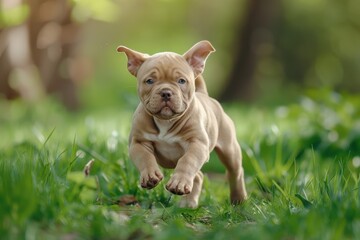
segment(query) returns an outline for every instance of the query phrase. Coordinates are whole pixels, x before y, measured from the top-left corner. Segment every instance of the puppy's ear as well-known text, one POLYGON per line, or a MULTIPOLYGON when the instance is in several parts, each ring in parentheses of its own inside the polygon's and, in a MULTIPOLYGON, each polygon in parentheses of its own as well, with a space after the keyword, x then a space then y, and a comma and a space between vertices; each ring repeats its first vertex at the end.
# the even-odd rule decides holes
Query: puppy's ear
POLYGON ((199 42, 192 47, 183 55, 186 60, 192 68, 194 72, 195 76, 195 78, 204 71, 205 64, 206 60, 210 53, 215 51, 214 47, 213 47, 209 41, 203 41, 199 42))
POLYGON ((127 66, 129 71, 132 75, 137 76, 137 73, 140 67, 147 58, 149 55, 138 52, 128 48, 124 46, 119 46, 117 49, 118 52, 123 52, 127 55, 128 61, 128 62, 127 66))

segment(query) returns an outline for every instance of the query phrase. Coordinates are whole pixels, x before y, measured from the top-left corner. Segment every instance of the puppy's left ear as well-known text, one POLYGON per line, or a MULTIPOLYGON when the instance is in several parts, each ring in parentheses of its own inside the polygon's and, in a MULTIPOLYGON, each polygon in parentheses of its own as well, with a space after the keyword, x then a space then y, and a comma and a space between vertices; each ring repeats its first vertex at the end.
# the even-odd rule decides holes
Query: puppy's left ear
POLYGON ((139 69, 143 63, 149 56, 149 55, 138 52, 128 48, 124 46, 119 46, 117 49, 118 52, 124 52, 127 56, 128 60, 128 64, 127 66, 130 73, 136 77, 139 69))
POLYGON ((183 55, 186 60, 192 68, 194 72, 195 78, 204 71, 205 64, 206 60, 210 53, 215 51, 214 47, 213 47, 209 41, 204 40, 197 43, 192 47, 183 55))

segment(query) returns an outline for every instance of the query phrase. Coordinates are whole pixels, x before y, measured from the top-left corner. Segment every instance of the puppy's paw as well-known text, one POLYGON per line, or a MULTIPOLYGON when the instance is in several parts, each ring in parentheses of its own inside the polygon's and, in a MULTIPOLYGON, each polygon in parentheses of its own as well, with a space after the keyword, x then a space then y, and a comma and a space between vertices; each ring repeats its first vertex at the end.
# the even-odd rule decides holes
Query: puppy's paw
POLYGON ((159 169, 146 169, 141 172, 141 180, 140 180, 142 188, 151 189, 155 187, 163 178, 163 175, 159 169))
POLYGON ((185 196, 184 196, 182 200, 180 201, 179 206, 181 208, 190 208, 194 209, 198 207, 198 200, 194 199, 185 198, 189 195, 185 196))
POLYGON ((167 184, 166 187, 166 189, 174 194, 181 195, 188 194, 192 191, 193 183, 193 179, 192 179, 187 176, 175 173, 171 178, 167 184))

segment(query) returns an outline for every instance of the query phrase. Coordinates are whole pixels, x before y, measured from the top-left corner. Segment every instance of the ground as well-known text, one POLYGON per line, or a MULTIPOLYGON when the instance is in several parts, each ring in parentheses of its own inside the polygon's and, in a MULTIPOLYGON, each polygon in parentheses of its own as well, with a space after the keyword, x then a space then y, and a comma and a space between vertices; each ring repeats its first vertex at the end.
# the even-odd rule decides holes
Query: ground
POLYGON ((297 102, 281 106, 267 108, 237 104, 223 106, 236 123, 238 138, 243 150, 247 187, 250 198, 241 206, 230 206, 227 185, 224 175, 224 169, 214 154, 204 168, 206 175, 199 209, 183 209, 176 207, 180 197, 167 192, 164 186, 172 171, 166 171, 164 182, 153 190, 144 190, 139 187, 139 175, 129 159, 127 152, 127 138, 131 122, 132 109, 87 110, 75 114, 65 111, 61 106, 49 99, 35 106, 18 102, 1 102, 0 129, 1 136, 0 145, 0 235, 6 239, 219 239, 241 238, 246 239, 360 239, 360 110, 360 98, 331 92, 316 94, 309 92, 297 102), (95 160, 85 176, 83 169, 90 160, 95 160))

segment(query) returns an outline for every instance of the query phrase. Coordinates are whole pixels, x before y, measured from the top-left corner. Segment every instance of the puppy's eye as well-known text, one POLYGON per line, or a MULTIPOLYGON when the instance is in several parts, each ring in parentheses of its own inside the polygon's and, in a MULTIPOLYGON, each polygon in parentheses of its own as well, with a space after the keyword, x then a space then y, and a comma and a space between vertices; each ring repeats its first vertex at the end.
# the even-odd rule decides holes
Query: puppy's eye
POLYGON ((150 85, 154 83, 154 80, 150 78, 146 80, 145 79, 145 83, 148 85, 150 85))
POLYGON ((178 81, 179 84, 185 84, 186 82, 186 80, 182 78, 181 77, 178 81))

